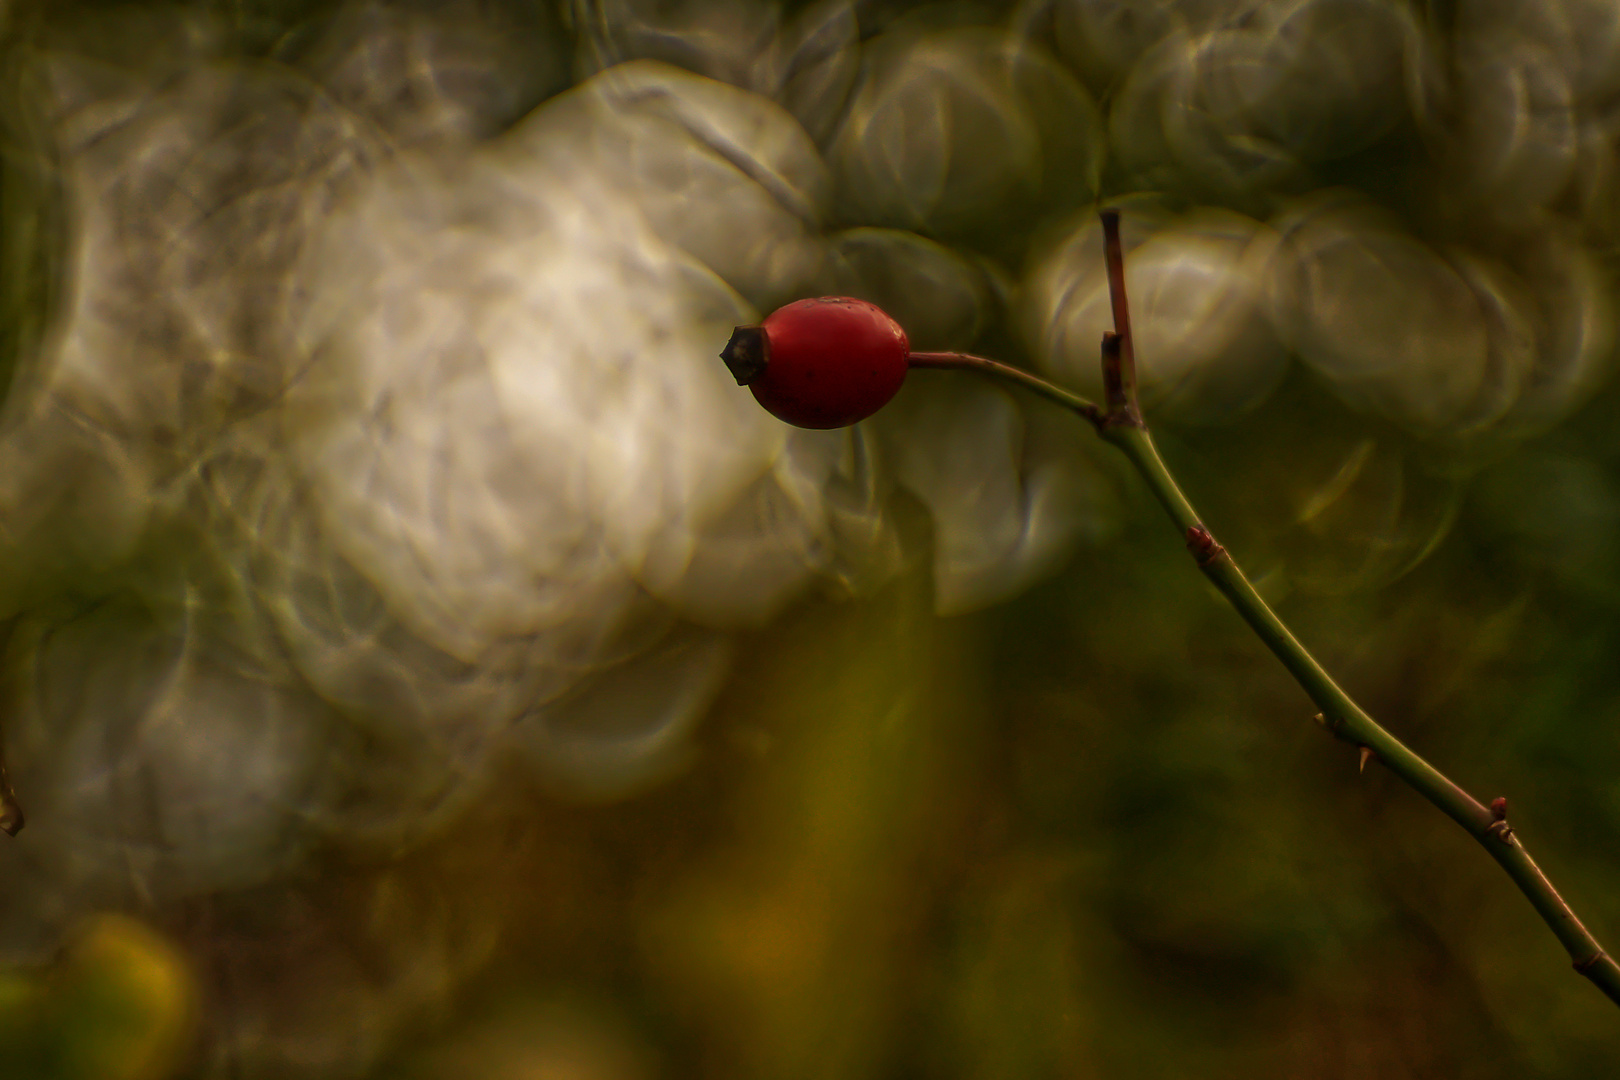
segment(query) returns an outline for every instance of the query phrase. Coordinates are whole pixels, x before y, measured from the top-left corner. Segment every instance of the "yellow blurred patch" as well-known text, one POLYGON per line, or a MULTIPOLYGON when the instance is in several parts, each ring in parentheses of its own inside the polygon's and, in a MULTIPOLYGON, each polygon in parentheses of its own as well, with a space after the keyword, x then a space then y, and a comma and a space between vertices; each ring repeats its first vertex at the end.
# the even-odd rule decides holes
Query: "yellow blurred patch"
POLYGON ((8 1018, 30 1015, 39 1025, 32 1033, 41 1075, 58 1080, 161 1080, 175 1076, 193 1039, 197 1014, 197 987, 185 959, 168 940, 138 920, 118 915, 103 915, 87 923, 57 963, 35 980, 15 975, 0 980, 0 1010, 8 1018))
POLYGON ((739 1075, 875 1077, 887 1067, 885 1035, 907 1017, 903 992, 925 949, 929 883, 948 856, 936 839, 951 832, 962 775, 971 768, 967 750, 977 692, 954 624, 934 620, 925 588, 915 580, 860 604, 812 609, 775 631, 744 667, 738 690, 714 721, 770 733, 754 774, 734 796, 735 831, 695 864, 667 897, 647 911, 642 935, 650 964, 669 997, 710 1029, 709 1042, 739 1075))

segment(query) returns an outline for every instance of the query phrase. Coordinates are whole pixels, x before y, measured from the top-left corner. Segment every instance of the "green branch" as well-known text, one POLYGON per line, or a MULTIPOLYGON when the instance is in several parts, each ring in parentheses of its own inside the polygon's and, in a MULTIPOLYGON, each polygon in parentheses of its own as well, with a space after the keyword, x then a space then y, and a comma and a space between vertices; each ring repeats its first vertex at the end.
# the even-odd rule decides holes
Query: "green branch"
POLYGON ((1102 213, 1115 330, 1104 337, 1101 353, 1107 406, 1102 407, 1027 372, 994 361, 959 353, 914 353, 912 366, 974 370, 1008 380, 1075 412, 1091 422, 1102 438, 1123 452, 1171 518, 1201 570, 1282 663, 1320 710, 1316 719, 1333 735, 1360 748, 1362 767, 1375 758, 1469 833, 1506 871, 1567 950, 1577 971, 1592 981, 1614 1002, 1620 1005, 1620 968, 1572 911, 1527 852, 1507 820, 1507 800, 1498 798, 1487 808, 1374 721, 1336 683, 1265 602, 1224 547, 1216 541, 1180 489, 1155 448, 1137 404, 1135 369, 1116 211, 1102 213))

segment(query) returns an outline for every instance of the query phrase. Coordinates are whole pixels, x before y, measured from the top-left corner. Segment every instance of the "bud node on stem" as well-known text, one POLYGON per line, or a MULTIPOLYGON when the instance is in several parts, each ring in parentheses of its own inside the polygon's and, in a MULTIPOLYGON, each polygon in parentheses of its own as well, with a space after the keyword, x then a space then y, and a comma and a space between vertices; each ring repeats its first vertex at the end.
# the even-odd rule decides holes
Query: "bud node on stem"
POLYGON ((1186 543, 1189 550, 1194 556, 1200 567, 1206 567, 1222 556, 1226 555, 1226 551, 1202 525, 1193 525, 1186 530, 1186 543))
POLYGON ((1573 966, 1575 970, 1583 975, 1601 961, 1607 958, 1608 954, 1604 950, 1600 950, 1583 959, 1574 962, 1573 966))

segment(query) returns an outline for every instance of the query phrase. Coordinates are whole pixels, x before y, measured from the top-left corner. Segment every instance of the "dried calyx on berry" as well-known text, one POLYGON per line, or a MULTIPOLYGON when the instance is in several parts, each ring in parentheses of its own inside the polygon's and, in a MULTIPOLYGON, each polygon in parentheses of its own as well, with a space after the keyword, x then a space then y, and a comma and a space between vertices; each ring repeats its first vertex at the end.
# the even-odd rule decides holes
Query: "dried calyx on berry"
POLYGON ((759 325, 737 327, 721 356, 739 385, 747 385, 762 406, 783 421, 800 427, 821 429, 848 426, 872 415, 896 395, 906 376, 910 351, 907 335, 895 320, 870 302, 846 297, 824 297, 797 301, 775 311, 759 325))
POLYGON ((739 386, 746 386, 758 380, 766 371, 770 355, 769 339, 762 325, 751 325, 734 327, 733 335, 720 355, 739 386))

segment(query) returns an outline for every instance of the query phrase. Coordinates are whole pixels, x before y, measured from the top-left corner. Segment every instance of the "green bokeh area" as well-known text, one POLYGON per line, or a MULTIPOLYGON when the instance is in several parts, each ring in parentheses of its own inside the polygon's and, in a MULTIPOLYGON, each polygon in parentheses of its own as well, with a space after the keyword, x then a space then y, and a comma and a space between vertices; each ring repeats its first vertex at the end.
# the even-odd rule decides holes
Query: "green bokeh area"
MULTIPOLYGON (((276 880, 169 901, 120 905, 77 927, 54 958, 0 970, 0 1079, 159 1080, 362 1076, 384 1080, 1159 1080, 1588 1080, 1620 1071, 1620 1017, 1479 846, 1397 780, 1312 723, 1315 707, 1194 568, 1176 532, 1121 458, 1089 435, 1075 444, 1098 484, 1098 524, 1053 574, 1000 605, 948 618, 935 614, 936 528, 919 500, 897 494, 898 571, 855 600, 814 592, 766 627, 738 635, 735 665, 682 771, 625 801, 569 802, 514 767, 447 828, 404 851, 318 845, 276 880)), ((1304 644, 1374 718, 1481 801, 1506 795, 1515 832, 1599 941, 1620 948, 1620 385, 1606 379, 1557 422, 1457 436, 1356 398, 1317 367, 1293 361, 1275 386, 1225 423, 1148 419, 1165 459, 1209 525, 1304 644)), ((1264 220, 1284 198, 1345 185, 1377 201, 1438 250, 1463 237, 1506 262, 1534 230, 1475 221, 1410 117, 1347 155, 1310 161, 1308 185, 1171 191, 1172 206, 1216 205, 1264 220)), ((0 343, 7 368, 44 338, 61 235, 40 161, 14 156, 0 192, 0 343)), ((1043 176, 1027 188, 1042 205, 917 222, 842 220, 840 227, 905 227, 1012 281, 1075 212, 1043 176)), ((1524 220, 1558 219, 1605 274, 1613 271, 1616 237, 1605 198, 1547 196, 1524 220)), ((216 4, 244 55, 266 56, 325 5, 216 4)), ((1037 363, 1007 306, 952 330, 985 355, 1037 363)), ((1002 25, 1027 7, 929 5, 940 25, 1002 25)), ((546 33, 577 34, 586 5, 511 5, 546 33)), ((44 4, 0 3, 18 40, 70 17, 44 4)), ((1144 176, 1116 158, 1094 163, 1102 197, 1146 191, 1144 176)), ((1401 9, 1449 34, 1474 10, 1460 2, 1401 9)), ((27 88, 7 85, 8 139, 26 141, 27 88)), ((1100 67, 1082 79, 1105 113, 1124 85, 1100 67)), ((919 16, 907 4, 856 5, 872 28, 919 16)), ((1075 66, 1062 21, 1029 30, 1075 66)), ((1619 108, 1601 85, 1582 107, 1608 123, 1619 108)), ((1033 423, 1066 424, 1049 404, 1018 398, 1033 423)))

